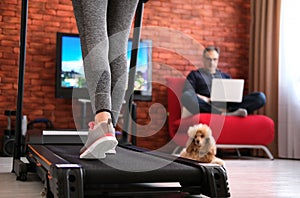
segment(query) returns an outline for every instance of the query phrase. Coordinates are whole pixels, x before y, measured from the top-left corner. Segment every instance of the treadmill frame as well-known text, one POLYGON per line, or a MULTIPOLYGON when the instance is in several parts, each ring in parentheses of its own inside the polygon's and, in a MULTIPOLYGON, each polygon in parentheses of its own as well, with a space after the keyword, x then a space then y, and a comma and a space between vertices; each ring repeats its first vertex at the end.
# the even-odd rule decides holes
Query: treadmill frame
MULTIPOLYGON (((173 162, 190 166, 196 169, 200 172, 199 177, 199 183, 190 183, 188 179, 179 184, 182 186, 172 186, 160 185, 162 182, 155 186, 156 183, 150 183, 154 185, 149 185, 146 178, 143 178, 145 182, 139 183, 127 183, 129 184, 119 183, 114 184, 110 183, 100 182, 95 183, 95 187, 88 187, 84 185, 85 175, 85 169, 79 164, 71 163, 54 153, 43 145, 29 145, 29 154, 27 158, 32 166, 35 164, 36 172, 44 183, 44 193, 49 197, 67 197, 82 198, 91 195, 124 195, 140 193, 177 193, 202 194, 211 197, 230 197, 229 189, 227 179, 226 171, 223 166, 213 165, 205 166, 194 161, 161 153, 151 153, 150 155, 173 161, 173 162), (204 176, 200 178, 201 174, 204 176)), ((132 150, 134 152, 146 152, 147 150, 132 146, 121 146, 121 147, 132 150)))

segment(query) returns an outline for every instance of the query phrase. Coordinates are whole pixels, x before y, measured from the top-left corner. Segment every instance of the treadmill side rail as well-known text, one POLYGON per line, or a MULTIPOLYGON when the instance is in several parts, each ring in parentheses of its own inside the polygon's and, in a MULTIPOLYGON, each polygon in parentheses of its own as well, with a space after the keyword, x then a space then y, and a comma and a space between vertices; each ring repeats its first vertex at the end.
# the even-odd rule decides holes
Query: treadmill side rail
POLYGON ((206 196, 214 198, 221 197, 230 197, 229 186, 228 187, 227 175, 225 170, 224 167, 220 166, 214 166, 208 165, 210 166, 204 166, 200 165, 202 169, 205 174, 204 179, 200 186, 196 186, 192 184, 188 183, 180 183, 184 192, 187 192, 193 195, 198 194, 202 194, 206 196))
POLYGON ((203 191, 204 194, 208 194, 211 197, 230 197, 229 187, 228 180, 225 168, 222 166, 204 166, 204 167, 206 170, 208 182, 207 186, 205 185, 202 186, 206 188, 204 188, 203 191), (206 192, 209 190, 210 190, 210 192, 206 192))
POLYGON ((60 197, 79 198, 83 198, 84 196, 83 174, 83 170, 81 166, 76 164, 56 164, 52 166, 51 166, 48 174, 48 178, 50 189, 54 197, 60 197))

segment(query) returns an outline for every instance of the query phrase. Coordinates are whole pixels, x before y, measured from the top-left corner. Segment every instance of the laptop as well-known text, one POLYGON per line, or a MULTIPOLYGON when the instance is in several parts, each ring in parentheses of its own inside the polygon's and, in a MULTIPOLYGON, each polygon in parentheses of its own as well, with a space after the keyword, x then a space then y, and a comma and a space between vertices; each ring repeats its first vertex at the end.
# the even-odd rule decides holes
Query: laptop
POLYGON ((224 79, 214 78, 213 80, 212 78, 211 97, 211 101, 214 102, 240 102, 242 101, 244 85, 244 80, 242 79, 224 79))

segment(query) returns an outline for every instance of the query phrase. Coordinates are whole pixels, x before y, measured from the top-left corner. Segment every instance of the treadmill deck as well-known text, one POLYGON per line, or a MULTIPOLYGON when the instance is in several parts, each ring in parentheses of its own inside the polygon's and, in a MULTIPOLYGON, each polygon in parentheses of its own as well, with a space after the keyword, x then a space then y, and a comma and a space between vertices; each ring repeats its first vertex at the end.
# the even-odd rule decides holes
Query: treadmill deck
POLYGON ((70 193, 77 194, 81 197, 90 194, 104 193, 121 191, 126 192, 142 190, 142 191, 157 190, 156 188, 145 187, 143 184, 159 183, 163 184, 159 191, 173 191, 203 194, 213 197, 229 197, 227 178, 225 169, 220 166, 210 166, 206 167, 194 162, 173 156, 150 151, 145 151, 139 150, 135 147, 123 147, 119 146, 115 149, 118 153, 107 155, 105 159, 79 159, 79 151, 82 145, 29 145, 29 162, 36 163, 38 168, 39 166, 47 175, 40 174, 42 181, 46 181, 48 188, 50 188, 53 194, 65 195, 70 193), (171 182, 179 184, 175 186, 168 186, 171 182), (65 189, 62 193, 57 186, 62 186, 59 188, 65 189), (71 185, 72 187, 75 193, 69 190, 71 185))

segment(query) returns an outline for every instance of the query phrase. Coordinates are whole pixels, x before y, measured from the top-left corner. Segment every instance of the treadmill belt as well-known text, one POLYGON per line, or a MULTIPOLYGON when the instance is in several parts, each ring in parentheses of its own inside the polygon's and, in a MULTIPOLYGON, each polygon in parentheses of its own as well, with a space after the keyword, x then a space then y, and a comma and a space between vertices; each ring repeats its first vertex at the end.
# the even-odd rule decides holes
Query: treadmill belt
POLYGON ((143 152, 139 152, 117 146, 116 151, 118 152, 114 155, 110 154, 109 153, 105 159, 79 159, 79 151, 82 146, 80 145, 46 145, 44 146, 65 160, 72 164, 79 164, 84 170, 84 178, 85 184, 93 184, 96 182, 105 184, 112 183, 121 183, 158 182, 186 182, 198 184, 202 182, 200 178, 205 178, 201 169, 183 164, 178 163, 152 155, 143 152))

